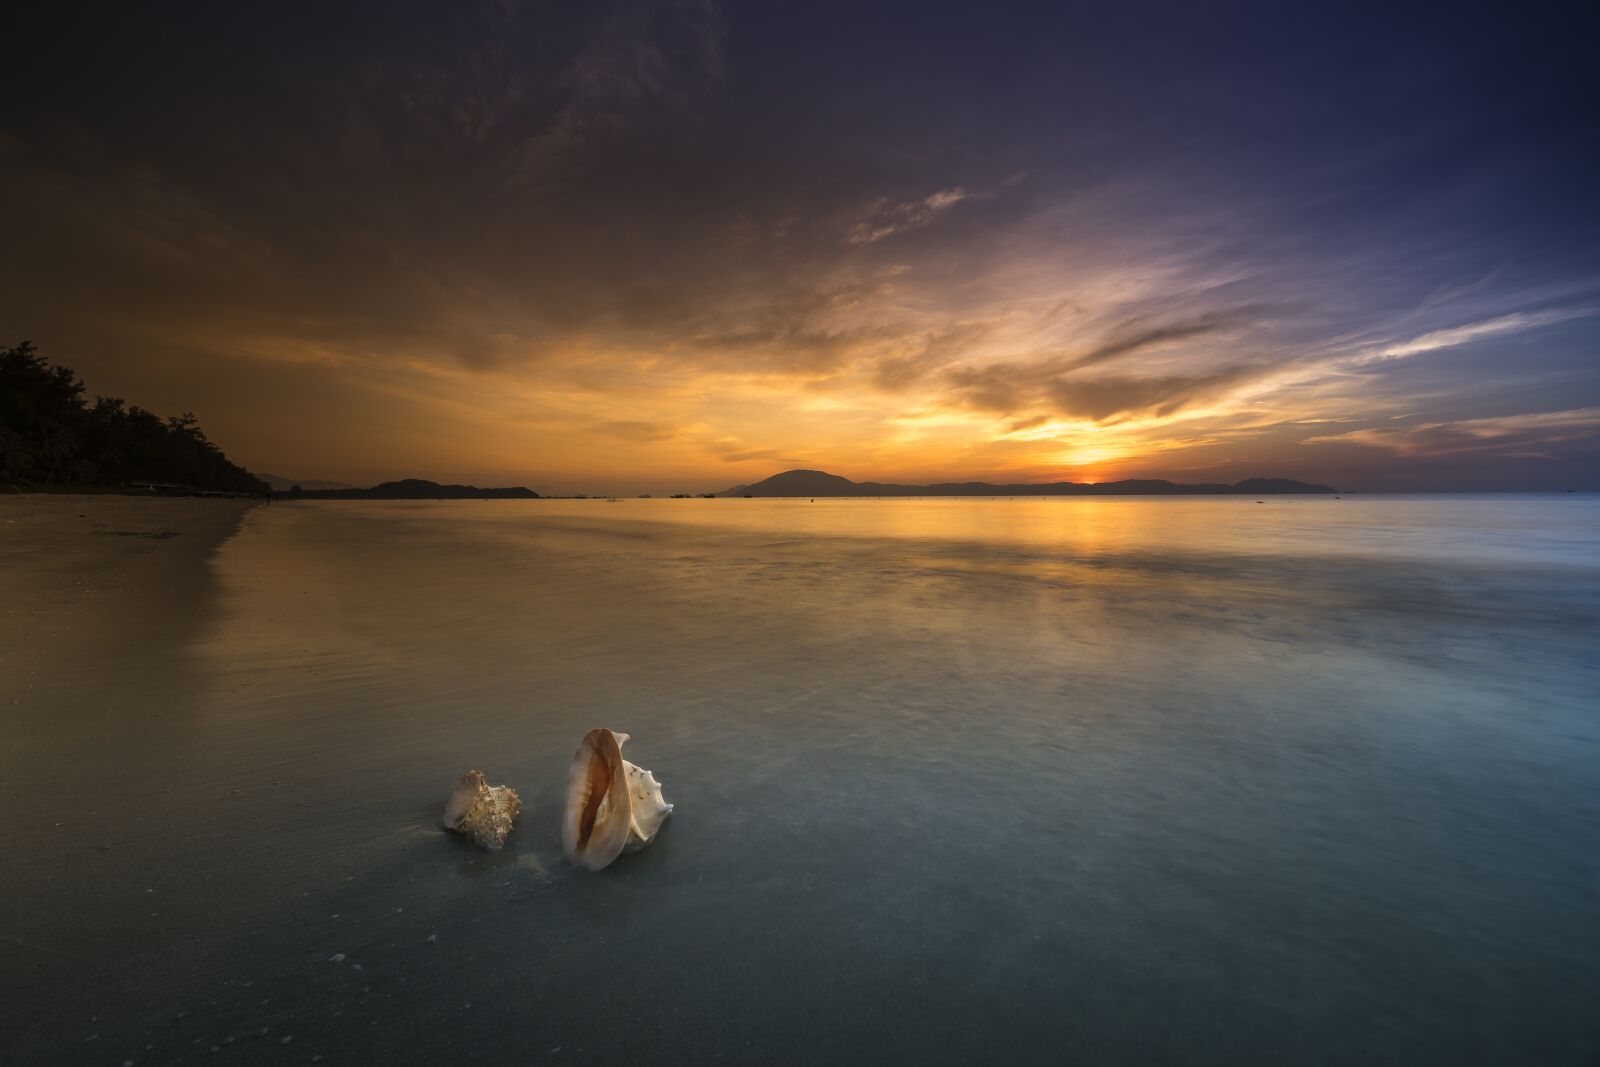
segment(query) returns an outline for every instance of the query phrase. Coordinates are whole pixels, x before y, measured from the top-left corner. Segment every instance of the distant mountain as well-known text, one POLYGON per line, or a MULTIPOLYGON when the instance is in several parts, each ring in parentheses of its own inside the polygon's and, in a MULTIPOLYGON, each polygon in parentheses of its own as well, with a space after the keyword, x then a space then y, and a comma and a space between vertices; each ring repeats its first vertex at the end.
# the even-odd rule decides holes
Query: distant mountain
POLYGON ((270 485, 274 491, 285 492, 297 484, 304 490, 350 489, 354 488, 347 483, 332 481, 287 478, 271 474, 264 473, 257 476, 270 485))
POLYGON ((352 488, 306 490, 302 482, 302 492, 283 494, 292 499, 537 499, 539 494, 524 487, 483 488, 467 485, 444 485, 423 479, 403 479, 381 483, 368 489, 352 488))
POLYGON ((1182 484, 1160 479, 1135 479, 1103 483, 1049 483, 995 484, 975 482, 910 485, 869 482, 858 483, 819 470, 789 470, 760 482, 723 491, 719 496, 790 497, 935 496, 1175 495, 1267 494, 1329 494, 1337 492, 1331 487, 1284 479, 1250 479, 1232 484, 1182 484))

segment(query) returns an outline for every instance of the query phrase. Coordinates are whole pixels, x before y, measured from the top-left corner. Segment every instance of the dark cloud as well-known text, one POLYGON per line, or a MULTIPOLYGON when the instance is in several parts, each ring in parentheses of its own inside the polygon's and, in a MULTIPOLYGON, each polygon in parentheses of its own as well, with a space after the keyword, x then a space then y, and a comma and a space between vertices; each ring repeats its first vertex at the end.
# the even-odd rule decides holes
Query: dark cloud
POLYGON ((1145 378, 1112 377, 1089 380, 1056 379, 1047 389, 1047 395, 1058 415, 1102 421, 1118 416, 1147 415, 1165 418, 1193 405, 1218 398, 1241 384, 1262 375, 1261 367, 1235 366, 1199 376, 1168 376, 1145 378))
MULTIPOLYGON (((1022 362, 1014 362, 974 368, 959 368, 946 372, 944 379, 954 400, 969 409, 1007 415, 1024 408, 1047 408, 1054 416, 1100 422, 1134 415, 1170 416, 1191 405, 1216 398, 1267 372, 1261 365, 1237 365, 1194 376, 1118 376, 1083 378, 1056 372, 1053 366, 1022 362)), ((1042 415, 1012 422, 1008 433, 1046 421, 1042 415)))
POLYGON ((1006 433, 1016 433, 1043 425, 1051 420, 1051 416, 1040 414, 1014 420, 1006 425, 1006 433))
POLYGON ((1078 369, 1109 361, 1144 350, 1184 340, 1237 329, 1249 324, 1257 308, 1237 308, 1206 312, 1195 317, 1162 324, 1151 324, 1145 316, 1125 321, 1112 330, 1096 347, 1081 355, 1070 358, 1061 366, 1063 370, 1078 369))
MULTIPOLYGON (((165 54, 215 19, 160 37, 166 15, 151 12, 120 41, 85 40, 83 58, 105 62, 105 75, 140 86, 141 109, 128 115, 113 94, 78 103, 75 92, 41 93, 38 108, 5 131, 9 193, 31 202, 29 243, 45 254, 32 276, 74 306, 130 304, 129 318, 216 317, 236 329, 323 341, 343 335, 363 339, 374 353, 428 350, 475 367, 500 368, 513 353, 483 338, 589 328, 639 313, 654 282, 674 278, 654 302, 678 304, 706 269, 681 262, 718 254, 720 239, 674 242, 679 228, 654 185, 619 180, 653 156, 670 165, 697 109, 720 79, 721 22, 705 4, 599 5, 590 17, 562 18, 533 7, 467 4, 448 13, 388 12, 362 29, 335 16, 303 41, 277 50, 231 41, 233 70, 209 65, 215 54, 187 67, 210 91, 154 70, 191 63, 165 54)), ((273 40, 286 26, 236 28, 273 40)))

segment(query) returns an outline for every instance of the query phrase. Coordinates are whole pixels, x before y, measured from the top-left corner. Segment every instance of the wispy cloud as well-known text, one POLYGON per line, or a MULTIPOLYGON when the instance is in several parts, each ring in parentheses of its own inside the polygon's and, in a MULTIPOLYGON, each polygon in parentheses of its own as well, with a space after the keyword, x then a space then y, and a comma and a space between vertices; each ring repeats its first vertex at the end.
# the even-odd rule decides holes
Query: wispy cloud
POLYGON ((873 382, 879 388, 890 391, 904 389, 923 379, 928 373, 946 365, 968 353, 993 331, 994 323, 987 321, 953 323, 926 331, 916 338, 912 352, 895 354, 878 360, 873 375, 873 382))
POLYGON ((1317 436, 1306 439, 1307 444, 1348 443, 1384 448, 1404 455, 1435 456, 1487 451, 1528 456, 1542 455, 1553 446, 1569 444, 1579 439, 1590 439, 1600 445, 1600 406, 1558 411, 1519 414, 1419 424, 1401 427, 1374 427, 1357 429, 1342 434, 1317 436))
POLYGON ((943 213, 972 195, 958 186, 933 193, 919 200, 890 205, 882 201, 873 205, 865 219, 852 226, 847 234, 847 242, 858 245, 873 243, 902 232, 927 226, 943 213))
POLYGON ((668 349, 673 361, 707 370, 753 374, 820 374, 830 372, 881 343, 897 340, 914 331, 885 312, 882 285, 869 281, 793 287, 776 295, 765 295, 742 305, 726 298, 722 306, 686 327, 686 335, 668 349))
POLYGON ((1366 350, 1357 356, 1353 362, 1366 363, 1403 358, 1418 354, 1467 344, 1489 338, 1522 332, 1557 323, 1596 314, 1597 308, 1569 308, 1507 314, 1488 320, 1425 333, 1410 340, 1366 350))
POLYGON ((636 420, 611 420, 599 424, 597 428, 600 432, 620 440, 635 443, 645 443, 665 441, 677 436, 677 431, 675 427, 636 420))

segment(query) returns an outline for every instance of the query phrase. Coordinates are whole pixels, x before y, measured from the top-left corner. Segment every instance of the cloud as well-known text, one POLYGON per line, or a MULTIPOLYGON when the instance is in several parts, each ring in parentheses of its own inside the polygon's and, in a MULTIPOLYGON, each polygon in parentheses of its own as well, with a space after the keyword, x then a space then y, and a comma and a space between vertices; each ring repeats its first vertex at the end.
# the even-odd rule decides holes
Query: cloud
POLYGON ((1218 399, 1239 385, 1260 375, 1260 367, 1234 366, 1200 376, 1112 377, 1087 380, 1057 379, 1048 387, 1047 396, 1057 414, 1066 417, 1085 418, 1099 422, 1118 416, 1142 415, 1166 418, 1194 405, 1218 399))
POLYGON ((607 435, 622 440, 637 443, 659 442, 671 439, 677 435, 677 428, 643 421, 629 420, 613 420, 598 424, 597 428, 607 435))
POLYGON ((1130 319, 1122 323, 1095 348, 1068 361, 1062 369, 1077 369, 1095 365, 1143 350, 1187 339, 1226 331, 1246 324, 1253 307, 1205 312, 1193 318, 1156 326, 1145 326, 1146 317, 1130 319))
MULTIPOLYGON (((1006 415, 1028 409, 1051 412, 1012 422, 1008 434, 1037 426, 1052 417, 1099 422, 1135 416, 1168 417, 1194 405, 1219 399, 1238 387, 1264 378, 1275 369, 1262 363, 1233 361, 1216 367, 1201 359, 1179 360, 1177 372, 1149 374, 1132 373, 1084 376, 1080 371, 1152 349, 1168 347, 1187 340, 1224 334, 1252 325, 1260 305, 1248 305, 1209 311, 1156 324, 1146 315, 1124 318, 1087 351, 1065 354, 1048 349, 1003 361, 947 368, 940 378, 952 401, 963 408, 1006 415)), ((904 361, 889 361, 889 370, 905 371, 904 361)), ((953 356, 935 360, 935 365, 952 362, 953 356)), ((984 335, 964 339, 968 344, 984 335)), ((880 365, 879 384, 885 385, 880 365)), ((914 357, 909 366, 920 365, 914 357)))
POLYGON ((1516 333, 1595 314, 1596 308, 1577 308, 1514 313, 1475 323, 1426 333, 1407 341, 1367 350, 1352 361, 1359 364, 1404 358, 1421 353, 1467 344, 1488 338, 1516 333))
POLYGON ((924 332, 918 338, 918 348, 909 354, 884 357, 877 362, 871 379, 878 388, 888 391, 902 390, 921 380, 925 375, 965 355, 990 334, 995 326, 991 321, 954 323, 924 332))
POLYGON ((683 338, 670 347, 667 356, 674 361, 703 369, 742 373, 813 374, 833 371, 870 346, 901 337, 908 328, 877 313, 876 300, 883 291, 877 282, 849 282, 808 287, 792 286, 779 296, 760 298, 742 307, 732 301, 712 314, 686 326, 683 338))
MULTIPOLYGON (((355 481, 350 454, 384 477, 432 463, 471 463, 449 479, 500 478, 493 464, 595 472, 626 441, 629 469, 737 462, 847 463, 872 476, 1001 460, 1041 471, 1089 455, 1151 456, 1227 439, 1230 453, 1290 461, 1303 434, 1377 425, 1392 412, 1430 412, 1345 438, 1397 452, 1568 432, 1552 425, 1440 422, 1437 413, 1573 408, 1595 403, 1592 351, 1530 331, 1599 311, 1597 282, 1565 205, 1547 241, 1471 196, 1458 216, 1431 183, 1424 212, 1394 197, 1351 196, 1350 162, 1373 154, 1310 134, 1307 157, 1269 145, 1260 159, 1201 132, 1183 146, 1150 133, 1170 115, 1051 105, 1067 95, 997 93, 982 64, 907 64, 908 81, 884 82, 877 48, 839 49, 827 78, 808 78, 816 52, 758 15, 725 22, 714 2, 629 0, 555 6, 497 3, 384 9, 380 42, 367 16, 296 13, 254 24, 252 48, 238 48, 220 22, 135 10, 61 24, 61 47, 24 49, 21 79, 35 88, 0 128, 0 225, 15 253, 0 263, 0 316, 100 387, 170 411, 195 407, 214 436, 272 468, 355 481), (1515 360, 1405 360, 1423 353, 1517 336, 1515 360), (340 403, 337 417, 284 421, 270 399, 340 403), (67 46, 82 63, 50 63, 67 46)), ((1130 108, 1166 98, 1123 54, 1090 47, 1070 65, 1035 54, 1041 79, 1094 66, 1130 108)), ((1247 113, 1302 98, 1251 92, 1247 113)))
POLYGON ((873 243, 901 232, 926 226, 952 207, 971 196, 967 191, 958 186, 933 193, 919 200, 890 205, 880 201, 871 208, 867 217, 850 228, 846 239, 851 244, 859 245, 873 243))
POLYGON ((1305 443, 1347 443, 1382 448, 1407 456, 1438 456, 1477 452, 1490 452, 1528 457, 1543 457, 1557 445, 1568 446, 1581 440, 1600 445, 1600 406, 1575 409, 1488 417, 1396 427, 1366 427, 1341 434, 1309 437, 1305 443))
MULTIPOLYGON (((969 409, 1006 415, 1023 408, 1045 408, 1058 417, 1099 422, 1138 415, 1169 417, 1197 403, 1215 400, 1243 384, 1260 377, 1266 369, 1255 365, 1234 365, 1199 375, 1109 376, 1084 379, 1056 372, 1053 367, 1024 361, 954 369, 944 374, 953 400, 969 409)), ((1024 420, 1013 424, 1013 431, 1038 424, 1024 420)))
MULTIPOLYGON (((723 31, 712 6, 691 0, 648 7, 644 5, 620 5, 606 16, 557 79, 567 101, 545 131, 523 142, 520 164, 538 176, 549 166, 569 163, 569 155, 610 139, 635 133, 646 117, 690 115, 695 104, 719 83, 723 72, 721 51, 723 31)), ((513 112, 523 99, 536 98, 538 86, 527 85, 520 69, 527 65, 524 55, 495 53, 508 70, 493 72, 507 79, 506 111, 513 112)), ((451 100, 459 108, 459 95, 451 100)))

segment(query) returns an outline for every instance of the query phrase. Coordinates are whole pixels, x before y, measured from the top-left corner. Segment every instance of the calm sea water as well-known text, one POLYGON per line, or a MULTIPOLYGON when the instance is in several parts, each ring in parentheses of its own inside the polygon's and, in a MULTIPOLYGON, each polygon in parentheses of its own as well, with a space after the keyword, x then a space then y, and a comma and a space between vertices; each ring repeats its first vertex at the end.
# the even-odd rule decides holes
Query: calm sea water
POLYGON ((1600 499, 1560 496, 1375 498, 307 503, 254 509, 214 558, 215 604, 185 638, 157 750, 102 768, 118 785, 116 851, 92 886, 51 886, 83 945, 20 995, 42 1021, 14 1050, 86 1062, 585 1062, 963 1063, 1596 1064, 1600 1054, 1600 499), (658 842, 597 875, 571 870, 560 857, 559 814, 566 767, 583 732, 597 725, 632 733, 625 755, 655 773, 677 807, 658 842), (436 828, 454 777, 471 766, 522 791, 524 814, 503 853, 482 855, 436 828))

